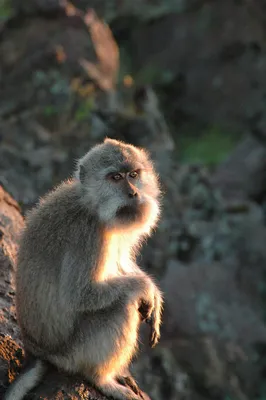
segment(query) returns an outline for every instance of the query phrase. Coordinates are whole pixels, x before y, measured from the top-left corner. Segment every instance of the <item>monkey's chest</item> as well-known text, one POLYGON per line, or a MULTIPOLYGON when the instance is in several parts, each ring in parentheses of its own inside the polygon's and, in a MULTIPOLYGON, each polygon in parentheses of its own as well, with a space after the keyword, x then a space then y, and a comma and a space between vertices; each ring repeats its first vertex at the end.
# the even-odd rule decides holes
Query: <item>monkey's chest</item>
POLYGON ((126 263, 124 259, 122 264, 122 262, 121 261, 111 262, 111 261, 105 264, 104 271, 103 269, 102 279, 105 280, 111 279, 116 277, 131 274, 134 272, 134 268, 132 263, 129 259, 126 263))
POLYGON ((127 246, 121 246, 121 245, 117 238, 113 237, 109 244, 101 271, 102 272, 101 276, 103 280, 111 279, 118 276, 121 276, 132 273, 134 269, 134 264, 131 259, 129 250, 127 246))

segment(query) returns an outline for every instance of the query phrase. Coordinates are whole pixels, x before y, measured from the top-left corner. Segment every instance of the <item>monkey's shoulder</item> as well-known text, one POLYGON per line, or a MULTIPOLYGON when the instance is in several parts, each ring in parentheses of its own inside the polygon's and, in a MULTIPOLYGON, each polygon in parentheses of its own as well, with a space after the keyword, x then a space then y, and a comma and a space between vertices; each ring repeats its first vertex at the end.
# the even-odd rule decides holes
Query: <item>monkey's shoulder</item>
POLYGON ((88 209, 80 202, 80 189, 78 183, 75 181, 70 180, 64 182, 46 195, 39 201, 38 205, 27 214, 26 219, 26 227, 24 235, 36 237, 45 239, 47 237, 50 241, 53 239, 58 241, 60 239, 70 237, 76 234, 77 230, 82 231, 84 227, 89 225, 92 227, 97 225, 96 217, 93 216, 89 209, 88 209))
POLYGON ((42 219, 51 220, 61 215, 69 214, 69 212, 73 212, 78 209, 80 204, 79 197, 80 197, 78 184, 73 181, 69 180, 65 181, 42 197, 39 201, 35 207, 26 214, 26 221, 30 223, 35 220, 42 219))

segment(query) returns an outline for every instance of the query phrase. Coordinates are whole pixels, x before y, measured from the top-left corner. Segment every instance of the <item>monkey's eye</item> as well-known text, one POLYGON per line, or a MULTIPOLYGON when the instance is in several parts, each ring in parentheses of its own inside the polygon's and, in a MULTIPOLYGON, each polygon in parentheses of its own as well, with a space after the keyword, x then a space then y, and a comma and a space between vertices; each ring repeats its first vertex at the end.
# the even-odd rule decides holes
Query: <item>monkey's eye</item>
POLYGON ((122 175, 118 173, 113 175, 112 174, 112 179, 116 181, 123 179, 122 175))
POLYGON ((135 178, 140 174, 136 171, 133 171, 129 173, 129 176, 134 179, 135 178))

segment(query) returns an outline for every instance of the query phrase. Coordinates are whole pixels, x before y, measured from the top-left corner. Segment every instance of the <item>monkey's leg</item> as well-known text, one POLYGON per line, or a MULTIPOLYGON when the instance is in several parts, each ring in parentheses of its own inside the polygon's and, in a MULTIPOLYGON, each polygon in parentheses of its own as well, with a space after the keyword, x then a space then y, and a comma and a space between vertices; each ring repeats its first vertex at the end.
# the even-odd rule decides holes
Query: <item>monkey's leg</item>
POLYGON ((104 394, 108 396, 112 396, 115 400, 140 400, 141 398, 128 386, 124 386, 117 382, 116 377, 121 375, 130 362, 137 348, 137 343, 139 326, 141 322, 140 315, 138 311, 138 303, 137 301, 132 305, 126 305, 119 302, 103 311, 82 314, 77 322, 76 336, 73 342, 69 345, 68 349, 69 353, 61 356, 50 356, 48 360, 59 368, 69 371, 69 372, 82 374, 88 381, 92 383, 104 394))

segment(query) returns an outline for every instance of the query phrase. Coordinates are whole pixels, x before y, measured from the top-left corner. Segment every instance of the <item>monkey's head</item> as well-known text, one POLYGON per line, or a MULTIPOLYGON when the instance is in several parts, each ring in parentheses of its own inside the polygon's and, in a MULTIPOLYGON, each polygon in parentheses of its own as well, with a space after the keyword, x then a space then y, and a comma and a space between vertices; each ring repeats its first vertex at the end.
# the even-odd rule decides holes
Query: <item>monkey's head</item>
POLYGON ((143 232, 149 233, 150 229, 155 226, 159 215, 159 202, 160 192, 158 178, 154 170, 153 165, 146 151, 131 145, 112 139, 107 139, 102 143, 92 148, 84 157, 79 160, 78 177, 81 184, 83 204, 88 204, 98 216, 101 222, 111 228, 124 230, 138 228, 143 232))

